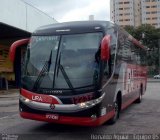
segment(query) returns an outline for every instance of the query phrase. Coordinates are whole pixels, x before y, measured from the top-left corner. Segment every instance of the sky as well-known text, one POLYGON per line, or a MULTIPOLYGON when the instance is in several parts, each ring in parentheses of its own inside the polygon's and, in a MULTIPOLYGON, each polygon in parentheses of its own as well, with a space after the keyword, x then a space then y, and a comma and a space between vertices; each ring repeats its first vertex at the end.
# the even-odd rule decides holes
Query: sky
POLYGON ((97 20, 110 20, 110 0, 22 0, 24 1, 48 14, 50 16, 57 20, 58 22, 75 21, 83 20, 87 20, 89 19, 89 15, 94 15, 94 19, 97 20))

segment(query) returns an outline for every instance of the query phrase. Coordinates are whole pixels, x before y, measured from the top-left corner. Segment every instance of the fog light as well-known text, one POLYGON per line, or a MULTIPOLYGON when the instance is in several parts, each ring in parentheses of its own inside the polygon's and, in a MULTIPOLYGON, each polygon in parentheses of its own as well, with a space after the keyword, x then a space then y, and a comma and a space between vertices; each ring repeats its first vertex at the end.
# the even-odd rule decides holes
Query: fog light
POLYGON ((96 119, 97 117, 95 114, 91 116, 92 119, 96 119))
POLYGON ((30 102, 30 100, 26 98, 25 101, 26 102, 30 102))
POLYGON ((80 103, 80 107, 83 108, 86 106, 86 103, 80 103))
POLYGON ((23 111, 21 107, 20 110, 21 113, 23 111))

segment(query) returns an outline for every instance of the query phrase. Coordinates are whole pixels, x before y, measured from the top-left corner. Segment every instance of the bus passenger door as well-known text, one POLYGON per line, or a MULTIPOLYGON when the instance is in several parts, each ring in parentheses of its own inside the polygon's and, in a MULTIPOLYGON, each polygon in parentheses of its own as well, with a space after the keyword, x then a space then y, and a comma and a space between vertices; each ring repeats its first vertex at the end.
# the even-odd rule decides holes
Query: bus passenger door
POLYGON ((129 68, 127 68, 127 87, 126 85, 127 89, 127 93, 130 93, 131 91, 131 69, 129 68))
POLYGON ((124 90, 125 94, 127 94, 131 93, 134 89, 134 83, 135 85, 134 80, 133 69, 129 68, 127 68, 124 78, 125 82, 124 83, 124 90))

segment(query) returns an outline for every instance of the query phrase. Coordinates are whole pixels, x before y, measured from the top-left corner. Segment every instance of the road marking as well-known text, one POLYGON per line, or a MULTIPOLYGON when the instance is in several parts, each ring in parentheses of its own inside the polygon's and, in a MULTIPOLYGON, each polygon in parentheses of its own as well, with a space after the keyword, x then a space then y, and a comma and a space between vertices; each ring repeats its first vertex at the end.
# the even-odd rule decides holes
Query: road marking
POLYGON ((18 116, 20 114, 16 114, 9 116, 1 117, 0 120, 12 117, 18 116))

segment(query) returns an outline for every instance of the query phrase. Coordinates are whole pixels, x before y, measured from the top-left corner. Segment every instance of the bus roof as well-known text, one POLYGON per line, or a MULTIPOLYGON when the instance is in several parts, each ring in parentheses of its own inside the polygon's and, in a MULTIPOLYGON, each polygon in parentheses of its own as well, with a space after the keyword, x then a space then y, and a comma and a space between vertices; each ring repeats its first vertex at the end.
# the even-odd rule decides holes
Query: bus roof
POLYGON ((43 26, 38 28, 33 34, 34 35, 52 35, 67 34, 82 33, 93 32, 97 31, 95 32, 101 32, 99 31, 104 32, 112 23, 112 27, 114 24, 112 22, 108 21, 75 21, 73 22, 69 22, 59 23, 43 26))
POLYGON ((127 32, 122 28, 116 24, 110 21, 101 21, 95 20, 93 21, 80 21, 66 22, 53 24, 40 27, 32 33, 34 34, 32 35, 52 35, 71 34, 82 33, 99 32, 103 32, 107 31, 107 28, 113 27, 113 26, 118 28, 122 30, 129 38, 133 43, 141 48, 145 49, 143 45, 127 32))

